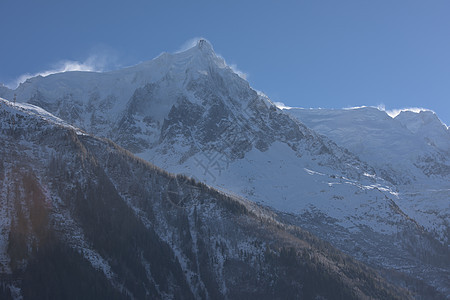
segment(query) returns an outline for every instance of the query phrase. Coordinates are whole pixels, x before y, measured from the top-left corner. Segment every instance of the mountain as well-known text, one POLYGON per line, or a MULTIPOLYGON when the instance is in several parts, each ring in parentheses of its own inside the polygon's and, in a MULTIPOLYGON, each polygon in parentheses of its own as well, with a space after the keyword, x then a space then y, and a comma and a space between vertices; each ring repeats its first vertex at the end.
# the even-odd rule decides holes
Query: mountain
POLYGON ((108 140, 93 136, 32 105, 24 104, 15 105, 0 98, 0 217, 0 298, 5 299, 192 299, 196 298, 269 299, 297 298, 312 299, 410 299, 410 294, 387 283, 372 270, 297 227, 283 223, 275 213, 246 200, 230 196, 185 176, 170 174, 139 158, 108 140))
POLYGON ((393 183, 398 191, 397 203, 401 208, 440 240, 448 246, 450 209, 448 202, 450 198, 450 131, 447 126, 440 121, 434 112, 428 111, 422 111, 417 113, 410 111, 403 111, 393 118, 384 111, 370 107, 351 109, 307 109, 293 108, 286 111, 317 132, 330 138, 339 145, 346 148, 363 160, 373 166, 378 174, 382 174, 393 183))
MULTIPOLYGON (((425 219, 440 225, 428 226, 412 212, 405 209, 431 201, 427 198, 405 198, 399 189, 403 179, 392 169, 381 168, 344 145, 309 128, 295 117, 279 109, 264 95, 253 90, 246 81, 235 73, 205 40, 200 40, 196 46, 183 52, 172 54, 165 53, 151 61, 121 70, 103 73, 83 72, 70 72, 29 79, 14 91, 4 91, 3 95, 10 99, 15 92, 19 102, 37 105, 85 132, 108 138, 143 159, 173 173, 181 173, 214 187, 229 196, 248 199, 277 212, 283 222, 299 225, 354 257, 378 269, 386 278, 425 295, 434 289, 448 295, 450 288, 445 280, 449 275, 448 224, 445 212, 449 203, 437 203, 444 213, 443 218, 432 214, 425 219), (400 205, 409 199, 414 202, 408 206, 400 205)), ((432 164, 425 159, 423 169, 433 169, 432 164)))

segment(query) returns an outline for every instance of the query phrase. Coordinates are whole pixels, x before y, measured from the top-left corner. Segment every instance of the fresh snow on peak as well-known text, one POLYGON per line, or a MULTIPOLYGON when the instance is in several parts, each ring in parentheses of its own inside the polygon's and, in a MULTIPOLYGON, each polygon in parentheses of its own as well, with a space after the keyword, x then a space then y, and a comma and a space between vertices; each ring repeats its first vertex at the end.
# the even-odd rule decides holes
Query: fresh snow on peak
POLYGON ((400 114, 400 113, 405 112, 419 113, 423 111, 428 111, 433 112, 432 110, 424 108, 414 107, 409 107, 411 108, 407 108, 397 109, 387 110, 387 112, 390 116, 394 118, 400 114))
MULTIPOLYGON (((87 129, 94 118, 99 125, 121 117, 136 90, 148 85, 165 83, 167 92, 159 98, 166 113, 170 110, 174 100, 178 97, 176 91, 182 89, 189 84, 212 80, 219 84, 222 79, 231 87, 235 86, 238 91, 240 86, 249 84, 241 78, 227 65, 222 57, 216 55, 210 43, 204 39, 200 39, 194 46, 184 51, 171 54, 164 53, 152 60, 119 70, 99 73, 78 71, 53 74, 45 77, 39 76, 27 80, 15 90, 11 90, 5 87, 0 87, 0 97, 11 99, 16 92, 18 102, 28 102, 42 107, 71 122, 75 119, 81 119, 81 122, 74 122, 79 126, 87 129), (92 110, 99 105, 107 110, 102 109, 102 116, 99 116, 101 110, 92 110)), ((158 119, 163 120, 165 116, 160 115, 158 119)))
POLYGON ((206 53, 211 53, 215 54, 212 44, 206 39, 201 37, 199 38, 194 38, 189 40, 177 51, 173 54, 177 54, 182 53, 188 51, 202 51, 206 53))
POLYGON ((450 131, 447 125, 442 122, 434 112, 428 110, 417 112, 407 111, 402 111, 394 118, 416 136, 427 142, 427 144, 441 149, 446 155, 450 155, 450 131))
POLYGON ((395 118, 410 130, 416 134, 421 128, 433 129, 442 128, 448 129, 448 126, 442 122, 434 112, 430 110, 422 110, 417 112, 409 110, 401 110, 395 118), (430 126, 435 128, 429 128, 430 126))
POLYGON ((197 45, 196 45, 200 50, 205 51, 213 51, 213 48, 211 44, 205 39, 200 39, 197 43, 197 45))
POLYGON ((162 80, 166 76, 176 76, 175 80, 182 80, 188 73, 195 76, 199 74, 207 75, 211 69, 226 69, 241 76, 233 70, 232 66, 228 66, 223 58, 215 53, 211 44, 205 39, 199 39, 194 46, 180 52, 172 53, 163 53, 154 59, 140 63, 136 65, 122 69, 105 72, 75 71, 62 72, 43 76, 38 75, 27 80, 14 90, 10 90, 5 86, 0 86, 0 96, 6 98, 11 98, 12 92, 17 91, 19 101, 23 102, 28 100, 21 97, 30 98, 35 92, 49 92, 55 95, 60 94, 59 89, 67 87, 67 82, 77 86, 76 91, 72 91, 77 94, 95 90, 107 90, 111 89, 111 93, 118 94, 118 91, 129 99, 129 90, 134 91, 137 87, 162 80))

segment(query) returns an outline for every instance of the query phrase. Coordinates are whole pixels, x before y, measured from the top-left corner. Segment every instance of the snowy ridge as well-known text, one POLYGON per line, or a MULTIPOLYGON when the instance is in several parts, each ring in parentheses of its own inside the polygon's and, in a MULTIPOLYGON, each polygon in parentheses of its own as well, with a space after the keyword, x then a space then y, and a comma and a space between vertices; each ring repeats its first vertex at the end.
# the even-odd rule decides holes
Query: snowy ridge
POLYGON ((25 103, 14 103, 0 97, 0 109, 11 114, 15 113, 16 117, 18 112, 22 116, 30 116, 38 118, 42 120, 47 121, 53 124, 65 127, 71 129, 75 130, 79 134, 86 134, 86 133, 55 116, 43 109, 37 106, 31 104, 25 103))

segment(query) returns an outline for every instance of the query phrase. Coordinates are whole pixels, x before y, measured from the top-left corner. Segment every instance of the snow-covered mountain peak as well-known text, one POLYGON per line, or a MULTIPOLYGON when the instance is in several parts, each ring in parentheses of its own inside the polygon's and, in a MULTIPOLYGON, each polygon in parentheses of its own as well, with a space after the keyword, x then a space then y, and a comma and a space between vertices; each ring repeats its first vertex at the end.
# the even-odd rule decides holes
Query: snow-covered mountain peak
POLYGON ((205 39, 199 39, 196 45, 197 48, 203 51, 207 51, 211 52, 212 51, 213 53, 213 48, 211 44, 205 39))
POLYGON ((430 145, 438 148, 445 153, 450 154, 450 131, 447 125, 444 124, 433 111, 423 110, 418 112, 410 111, 402 111, 394 119, 403 125, 407 129, 416 136, 426 141, 430 145))
POLYGON ((217 56, 211 43, 205 39, 201 38, 191 47, 183 51, 177 52, 172 55, 181 55, 188 53, 192 55, 193 54, 199 54, 205 57, 209 57, 208 56, 212 57, 217 56))
POLYGON ((227 66, 224 59, 215 53, 212 45, 208 41, 204 39, 200 39, 194 46, 182 52, 175 53, 170 55, 172 59, 171 62, 176 65, 185 67, 188 70, 192 70, 196 71, 201 70, 206 70, 210 68, 227 68, 227 66))
POLYGON ((212 44, 204 39, 200 39, 194 46, 183 51, 174 53, 163 53, 157 57, 151 60, 142 62, 136 65, 121 69, 105 72, 77 71, 72 71, 57 73, 46 76, 39 75, 28 79, 24 82, 14 91, 2 85, 0 87, 0 96, 11 100, 13 93, 16 91, 18 95, 18 101, 24 102, 28 99, 22 99, 22 95, 29 99, 38 89, 41 92, 50 92, 56 96, 59 96, 59 88, 65 89, 70 81, 70 87, 75 83, 78 87, 76 92, 84 93, 93 89, 104 90, 113 90, 113 93, 117 94, 115 90, 120 90, 127 94, 128 86, 133 90, 140 86, 161 80, 166 76, 176 77, 189 76, 200 74, 207 74, 209 69, 226 69, 232 72, 232 68, 228 67, 223 58, 215 53, 212 44))
POLYGON ((394 118, 407 127, 411 132, 416 133, 421 130, 425 127, 428 129, 446 129, 447 131, 447 126, 444 125, 433 111, 428 110, 424 110, 417 112, 411 111, 402 111, 394 118))

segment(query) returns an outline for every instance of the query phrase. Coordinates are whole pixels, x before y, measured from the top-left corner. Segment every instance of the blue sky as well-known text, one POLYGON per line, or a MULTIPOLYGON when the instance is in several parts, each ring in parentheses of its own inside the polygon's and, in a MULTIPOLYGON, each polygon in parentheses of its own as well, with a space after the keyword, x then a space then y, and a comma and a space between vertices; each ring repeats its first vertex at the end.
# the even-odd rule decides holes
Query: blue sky
POLYGON ((434 110, 446 124, 450 124, 450 1, 383 0, 375 1, 356 0, 264 1, 205 0, 187 1, 130 1, 0 0, 0 82, 10 84, 25 73, 32 74, 61 68, 69 62, 91 68, 107 70, 135 64, 155 57, 164 51, 171 52, 177 51, 187 41, 195 37, 205 37, 212 43, 217 53, 248 75, 247 79, 254 88, 262 91, 275 101, 280 101, 290 106, 336 108, 366 105, 370 106, 385 105, 387 109, 411 107, 424 107, 434 110))

